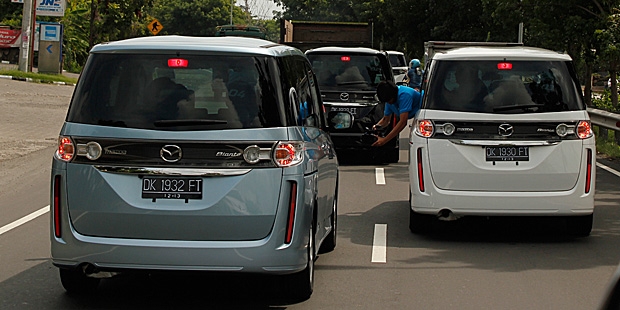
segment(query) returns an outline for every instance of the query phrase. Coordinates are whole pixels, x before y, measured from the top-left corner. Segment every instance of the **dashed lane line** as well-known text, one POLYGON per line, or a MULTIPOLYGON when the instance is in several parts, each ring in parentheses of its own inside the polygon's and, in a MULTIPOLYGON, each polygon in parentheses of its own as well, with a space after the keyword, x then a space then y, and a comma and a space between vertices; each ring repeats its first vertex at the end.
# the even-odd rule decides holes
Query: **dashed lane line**
POLYGON ((385 185, 385 179, 384 168, 375 168, 375 174, 376 184, 379 185, 385 185))
POLYGON ((387 259, 387 252, 386 254, 387 246, 387 224, 375 224, 374 236, 373 240, 372 255, 371 263, 386 263, 387 259))

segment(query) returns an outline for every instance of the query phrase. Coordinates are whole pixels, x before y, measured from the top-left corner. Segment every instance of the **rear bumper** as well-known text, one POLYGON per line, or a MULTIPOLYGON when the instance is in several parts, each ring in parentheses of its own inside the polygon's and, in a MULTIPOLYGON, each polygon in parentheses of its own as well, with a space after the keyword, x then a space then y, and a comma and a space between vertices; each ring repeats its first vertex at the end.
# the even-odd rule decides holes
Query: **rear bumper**
POLYGON ((275 246, 275 242, 271 238, 255 241, 231 242, 177 241, 115 239, 84 236, 77 234, 73 231, 71 235, 62 239, 52 238, 52 263, 61 268, 75 268, 84 264, 90 264, 100 270, 121 272, 154 270, 161 271, 217 271, 240 272, 270 274, 287 274, 303 270, 307 263, 307 257, 306 246, 301 242, 296 242, 286 246, 275 246))
POLYGON ((457 216, 572 216, 593 214, 594 208, 594 195, 592 191, 588 194, 579 193, 576 189, 568 191, 556 192, 485 192, 463 191, 450 191, 438 189, 431 184, 425 188, 425 192, 420 192, 417 183, 411 182, 412 192, 411 209, 416 212, 426 214, 437 214, 444 209, 452 211, 457 216))

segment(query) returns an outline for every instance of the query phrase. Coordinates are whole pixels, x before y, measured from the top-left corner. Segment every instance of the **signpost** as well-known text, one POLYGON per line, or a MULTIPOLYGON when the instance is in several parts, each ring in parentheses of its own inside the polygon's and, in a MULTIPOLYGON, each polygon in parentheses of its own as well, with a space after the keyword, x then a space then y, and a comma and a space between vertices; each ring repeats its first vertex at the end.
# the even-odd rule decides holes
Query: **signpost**
POLYGON ((156 19, 155 19, 148 25, 148 29, 153 35, 157 35, 163 28, 163 27, 160 22, 156 19))

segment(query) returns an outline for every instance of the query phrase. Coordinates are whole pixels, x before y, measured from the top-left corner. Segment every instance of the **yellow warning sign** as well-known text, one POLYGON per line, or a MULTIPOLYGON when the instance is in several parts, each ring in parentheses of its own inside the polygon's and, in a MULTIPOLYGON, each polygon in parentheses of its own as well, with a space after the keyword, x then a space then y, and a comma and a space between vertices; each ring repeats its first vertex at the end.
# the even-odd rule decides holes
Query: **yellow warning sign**
POLYGON ((153 35, 157 35, 163 28, 163 27, 160 22, 156 19, 155 19, 148 25, 148 29, 153 35))

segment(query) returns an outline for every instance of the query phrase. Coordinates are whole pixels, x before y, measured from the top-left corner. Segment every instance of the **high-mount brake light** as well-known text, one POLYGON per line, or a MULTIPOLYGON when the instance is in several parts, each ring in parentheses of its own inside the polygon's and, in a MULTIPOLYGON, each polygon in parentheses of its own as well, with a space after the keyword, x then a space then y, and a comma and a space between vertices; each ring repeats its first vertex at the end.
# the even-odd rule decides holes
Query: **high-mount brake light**
POLYGON ((173 68, 187 68, 188 66, 188 61, 187 59, 177 58, 171 58, 169 59, 168 60, 168 67, 173 68))
POLYGON ((434 126, 431 120, 423 119, 424 120, 419 120, 417 121, 415 130, 416 134, 422 137, 427 138, 431 137, 433 135, 434 131, 434 126))
POLYGON ((513 66, 512 63, 506 62, 501 62, 497 64, 497 69, 500 70, 512 70, 513 66))
POLYGON ((276 146, 273 152, 273 159, 277 166, 282 167, 288 167, 296 165, 302 162, 303 158, 304 146, 302 142, 279 142, 276 146))
POLYGON ((340 59, 342 62, 347 62, 351 61, 351 57, 349 56, 341 56, 340 59))
POLYGON ((67 162, 71 161, 73 158, 75 154, 75 148, 73 142, 70 137, 66 137, 60 136, 58 142, 58 147, 55 153, 55 157, 60 160, 67 162))
POLYGON ((576 133, 579 138, 582 139, 586 139, 592 137, 593 133, 590 121, 585 120, 581 120, 577 125, 576 133))

